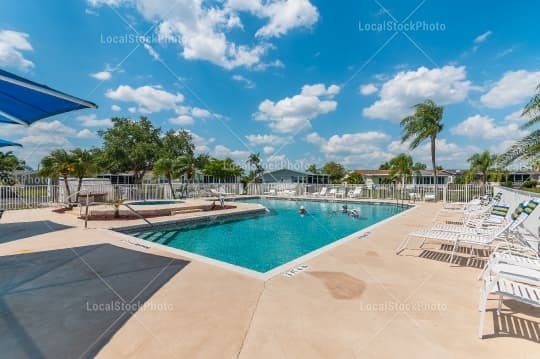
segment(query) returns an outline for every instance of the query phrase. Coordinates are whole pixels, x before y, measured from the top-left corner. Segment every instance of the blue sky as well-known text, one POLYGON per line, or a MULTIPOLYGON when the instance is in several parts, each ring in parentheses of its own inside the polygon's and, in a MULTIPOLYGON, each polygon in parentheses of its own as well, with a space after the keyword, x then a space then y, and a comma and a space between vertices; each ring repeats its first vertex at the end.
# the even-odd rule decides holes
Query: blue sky
MULTIPOLYGON (((400 142, 399 120, 411 112, 411 106, 429 97, 445 106, 444 127, 438 145, 438 160, 445 168, 463 168, 470 154, 484 149, 499 152, 525 133, 518 128, 523 121, 518 114, 540 82, 539 24, 535 16, 540 6, 532 1, 522 1, 519 6, 495 6, 489 1, 345 1, 339 3, 317 0, 228 0, 218 1, 184 0, 81 0, 49 2, 46 7, 36 0, 21 0, 0 2, 0 67, 4 69, 97 103, 100 108, 54 117, 29 127, 1 126, 1 137, 24 143, 24 149, 15 151, 34 167, 50 149, 100 146, 96 131, 108 127, 112 116, 134 117, 147 116, 162 129, 186 129, 192 132, 199 151, 219 157, 229 156, 243 162, 250 152, 260 152, 268 168, 287 166, 303 170, 308 164, 337 160, 352 169, 375 167, 408 147, 400 142)), ((412 153, 415 160, 429 163, 427 144, 412 153)))

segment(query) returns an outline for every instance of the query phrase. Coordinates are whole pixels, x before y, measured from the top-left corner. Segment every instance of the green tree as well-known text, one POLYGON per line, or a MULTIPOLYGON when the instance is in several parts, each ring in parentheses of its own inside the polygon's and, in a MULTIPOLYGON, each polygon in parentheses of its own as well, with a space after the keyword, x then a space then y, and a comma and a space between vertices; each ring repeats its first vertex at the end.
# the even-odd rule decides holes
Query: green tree
POLYGON ((10 151, 6 152, 0 152, 0 185, 5 184, 14 184, 15 182, 11 177, 12 172, 18 170, 22 170, 27 167, 24 161, 19 159, 10 151))
POLYGON ((152 169, 155 162, 159 157, 162 149, 160 137, 161 129, 154 127, 150 120, 145 117, 141 117, 138 121, 125 118, 113 118, 112 121, 113 126, 106 130, 97 132, 103 139, 102 161, 104 168, 113 173, 128 171, 132 171, 136 183, 141 183, 146 172, 152 169))
POLYGON ((336 183, 340 181, 345 176, 346 172, 345 168, 340 164, 333 161, 327 163, 322 167, 321 172, 325 174, 328 174, 332 183, 336 183))
POLYGON ((406 153, 401 153, 389 161, 390 169, 390 175, 400 177, 402 186, 404 186, 406 182, 407 177, 412 174, 413 166, 413 160, 411 156, 404 154, 406 153))
POLYGON ((260 154, 258 153, 251 153, 248 158, 246 162, 249 166, 250 167, 250 171, 246 179, 248 180, 247 182, 257 181, 261 181, 260 176, 264 173, 264 169, 261 164, 260 154))
POLYGON ((154 176, 164 176, 167 180, 170 190, 174 199, 176 199, 176 195, 173 187, 172 182, 174 178, 178 178, 182 173, 183 168, 181 167, 181 163, 179 159, 175 159, 164 157, 156 161, 154 165, 153 170, 154 176))
POLYGON ((315 164, 312 164, 308 166, 307 171, 308 172, 315 174, 318 174, 319 172, 319 170, 315 164))
POLYGON ((485 184, 487 181, 489 172, 494 168, 497 162, 497 156, 492 154, 487 150, 480 153, 476 153, 469 157, 467 161, 469 162, 470 168, 470 172, 476 175, 479 171, 482 175, 482 182, 485 184))
POLYGON ((160 158, 169 158, 174 159, 182 156, 187 155, 193 156, 195 151, 195 146, 193 142, 193 137, 188 131, 182 130, 179 131, 169 130, 164 135, 161 140, 161 154, 160 158))
POLYGON ((379 166, 379 170, 390 170, 390 165, 388 161, 386 162, 385 162, 379 166))
MULTIPOLYGON (((536 129, 512 145, 506 152, 499 156, 498 161, 502 166, 505 166, 520 158, 529 160, 537 158, 540 154, 540 129, 536 129)), ((524 108, 520 116, 525 117, 529 120, 522 126, 522 129, 529 129, 540 122, 540 85, 537 85, 536 92, 528 103, 524 108)))
POLYGON ((223 160, 215 159, 211 159, 206 166, 203 171, 206 174, 212 176, 220 181, 224 181, 228 178, 241 176, 244 172, 242 168, 236 164, 234 162, 231 158, 226 158, 223 160))
POLYGON ((409 147, 412 150, 416 149, 422 142, 429 139, 430 140, 431 154, 433 173, 433 180, 436 191, 437 181, 436 150, 436 140, 437 136, 443 129, 442 119, 443 115, 443 107, 436 105, 433 101, 428 99, 421 103, 414 105, 415 111, 413 115, 405 117, 400 124, 402 128, 402 143, 408 140, 411 140, 409 147))
POLYGON ((49 155, 45 156, 41 161, 41 168, 38 174, 43 177, 57 178, 62 177, 65 185, 68 203, 71 203, 71 193, 70 188, 68 182, 68 177, 74 173, 75 164, 72 155, 66 151, 62 149, 58 149, 52 151, 49 155))
POLYGON ((364 182, 364 180, 361 174, 357 172, 351 172, 346 178, 346 182, 350 184, 363 184, 364 182))
POLYGON ((98 164, 96 155, 96 151, 77 148, 71 151, 69 155, 73 164, 73 170, 71 174, 78 179, 78 183, 75 202, 79 203, 79 193, 81 190, 84 177, 89 177, 95 175, 99 171, 98 164))

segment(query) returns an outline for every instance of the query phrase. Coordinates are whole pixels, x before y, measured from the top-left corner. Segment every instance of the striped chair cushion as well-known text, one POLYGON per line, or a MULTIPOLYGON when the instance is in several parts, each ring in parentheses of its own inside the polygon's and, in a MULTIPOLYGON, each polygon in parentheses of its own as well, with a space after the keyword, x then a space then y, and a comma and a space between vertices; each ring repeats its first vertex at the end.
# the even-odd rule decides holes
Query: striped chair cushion
POLYGON ((494 207, 493 205, 491 212, 491 216, 503 217, 507 217, 506 216, 509 210, 509 207, 507 206, 499 205, 495 205, 494 207))

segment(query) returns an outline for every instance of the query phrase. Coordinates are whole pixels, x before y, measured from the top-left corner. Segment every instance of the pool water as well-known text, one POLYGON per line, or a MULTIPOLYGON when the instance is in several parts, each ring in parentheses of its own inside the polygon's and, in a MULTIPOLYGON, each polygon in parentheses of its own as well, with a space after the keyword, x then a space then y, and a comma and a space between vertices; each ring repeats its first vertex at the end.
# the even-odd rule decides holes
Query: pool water
POLYGON ((253 199, 240 202, 259 203, 269 209, 269 213, 252 217, 232 220, 216 223, 208 223, 172 228, 156 229, 131 234, 137 237, 239 266, 263 273, 394 215, 406 209, 389 204, 347 203, 349 210, 356 209, 360 212, 361 218, 353 218, 341 212, 341 207, 345 202, 296 201, 273 199, 253 199), (303 216, 299 214, 299 206, 304 206, 308 213, 303 216))
POLYGON ((183 201, 171 200, 160 200, 158 201, 141 201, 127 202, 128 205, 167 205, 178 204, 183 203, 183 201))

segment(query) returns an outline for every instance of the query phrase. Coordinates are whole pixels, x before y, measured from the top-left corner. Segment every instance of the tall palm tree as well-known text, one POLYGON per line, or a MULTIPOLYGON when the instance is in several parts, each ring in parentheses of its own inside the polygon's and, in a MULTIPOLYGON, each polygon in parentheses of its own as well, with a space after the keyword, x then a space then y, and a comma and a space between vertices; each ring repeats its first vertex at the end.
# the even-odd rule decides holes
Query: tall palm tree
POLYGON ((251 181, 256 180, 258 176, 262 174, 264 172, 264 168, 261 165, 260 153, 251 153, 248 158, 246 162, 250 167, 251 169, 249 175, 251 181))
MULTIPOLYGON (((498 159, 501 165, 505 166, 520 158, 529 159, 538 159, 540 156, 540 131, 538 128, 516 142, 504 153, 500 155, 498 159)), ((540 85, 537 85, 536 92, 528 103, 524 108, 520 116, 525 117, 529 120, 522 126, 522 129, 529 129, 540 122, 540 85)))
POLYGON ((79 148, 77 148, 71 151, 70 156, 73 163, 73 168, 72 175, 78 178, 78 183, 76 195, 76 202, 78 202, 80 193, 82 187, 83 179, 90 176, 95 175, 98 171, 98 167, 96 157, 93 151, 79 148))
POLYGON ((402 128, 402 143, 410 139, 411 141, 409 148, 412 150, 416 149, 422 142, 428 139, 430 140, 431 148, 431 154, 433 173, 433 180, 436 193, 437 187, 436 145, 436 140, 437 136, 443 129, 442 119, 443 115, 443 107, 436 104, 431 100, 429 99, 421 103, 415 105, 415 114, 405 117, 400 124, 402 128))
POLYGON ((172 183, 172 179, 179 177, 182 173, 182 169, 180 161, 169 158, 161 158, 154 164, 153 171, 154 175, 158 176, 162 176, 166 177, 168 183, 172 194, 173 198, 176 199, 176 195, 172 183))
POLYGON ((56 178, 63 177, 64 184, 66 189, 67 199, 68 197, 68 203, 71 203, 71 194, 68 182, 68 177, 74 173, 74 164, 73 157, 66 151, 62 149, 53 150, 53 151, 41 160, 41 169, 38 174, 43 177, 47 177, 56 178))
POLYGON ((473 175, 479 172, 482 174, 482 180, 483 184, 486 184, 489 171, 495 166, 497 159, 497 155, 491 155, 489 151, 486 150, 480 153, 476 153, 469 157, 467 161, 469 162, 470 166, 470 170, 473 175))
POLYGON ((406 181, 407 177, 411 175, 413 170, 413 161, 411 156, 404 154, 406 153, 402 153, 391 159, 388 163, 389 164, 390 174, 392 177, 398 175, 401 179, 401 184, 404 188, 406 181))

